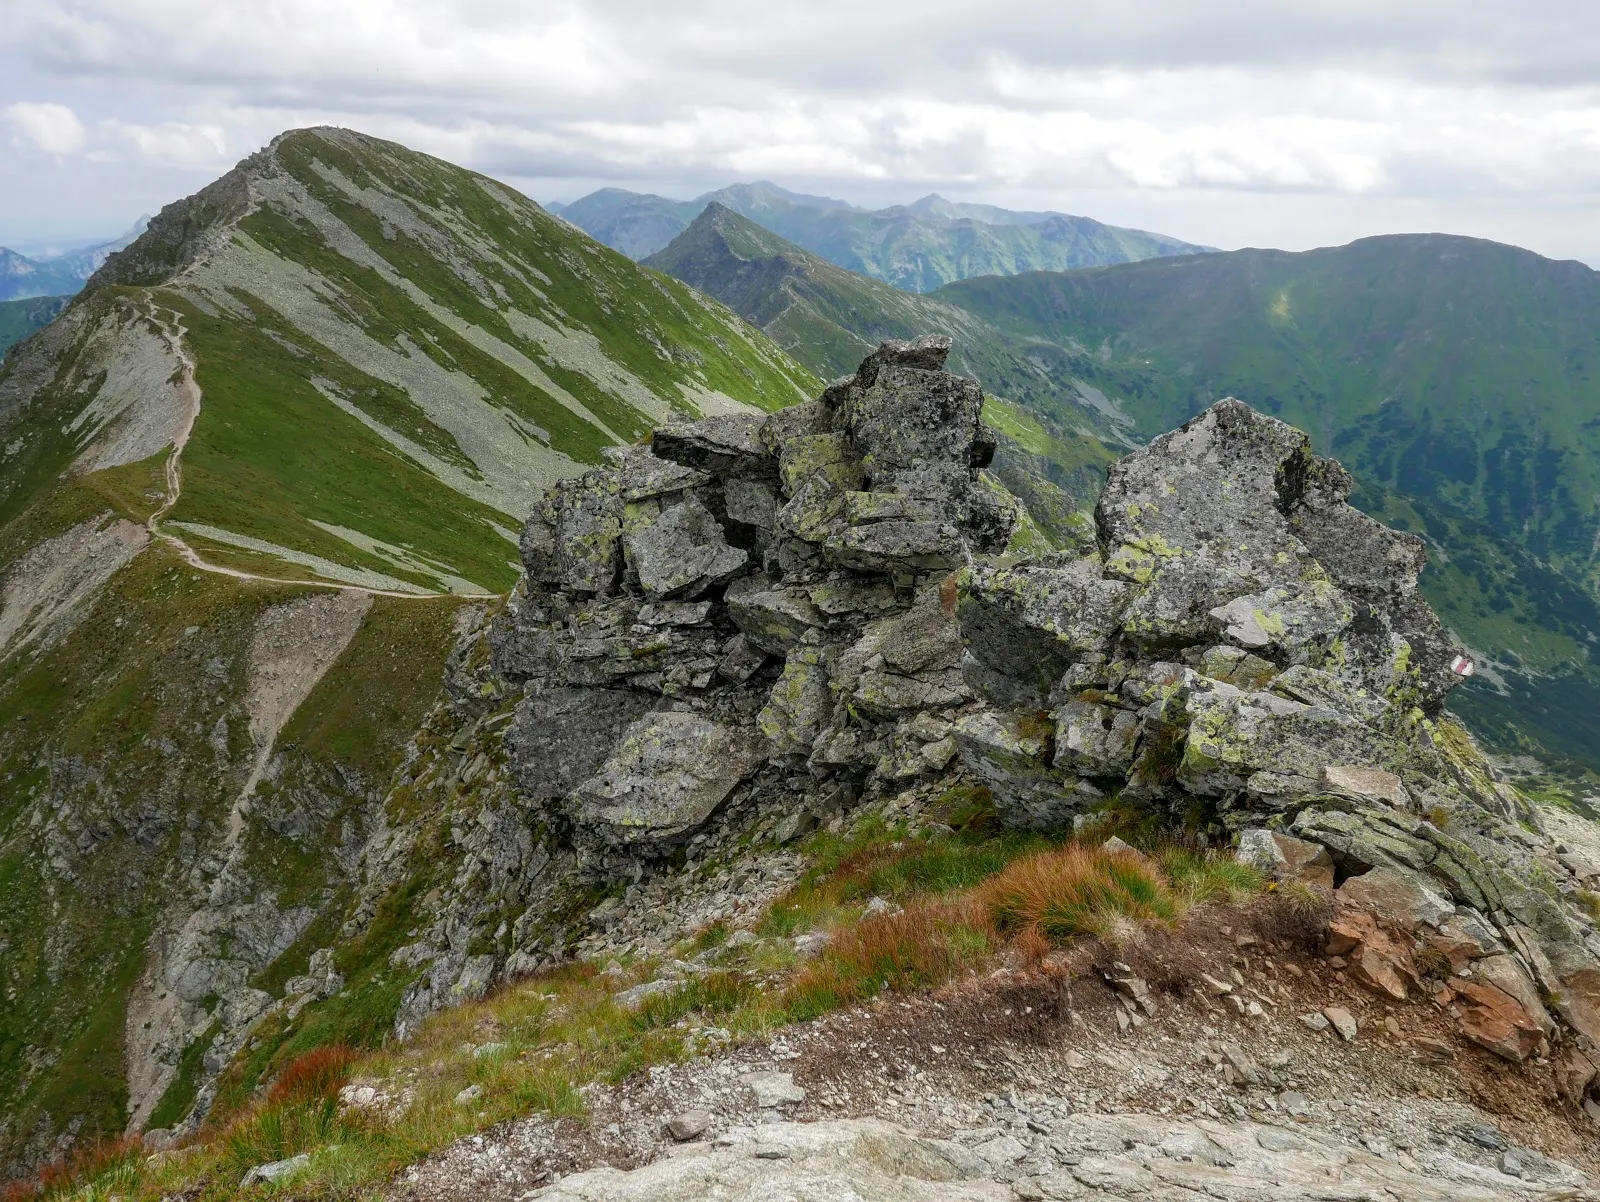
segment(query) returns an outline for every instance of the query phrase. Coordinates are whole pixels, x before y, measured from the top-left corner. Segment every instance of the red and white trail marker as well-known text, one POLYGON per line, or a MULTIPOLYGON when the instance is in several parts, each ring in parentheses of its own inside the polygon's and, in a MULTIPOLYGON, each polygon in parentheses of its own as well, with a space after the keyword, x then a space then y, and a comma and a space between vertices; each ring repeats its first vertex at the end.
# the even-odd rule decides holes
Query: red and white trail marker
POLYGON ((1453 673, 1462 677, 1471 677, 1475 671, 1475 666, 1472 659, 1464 655, 1457 655, 1452 661, 1450 666, 1453 673))

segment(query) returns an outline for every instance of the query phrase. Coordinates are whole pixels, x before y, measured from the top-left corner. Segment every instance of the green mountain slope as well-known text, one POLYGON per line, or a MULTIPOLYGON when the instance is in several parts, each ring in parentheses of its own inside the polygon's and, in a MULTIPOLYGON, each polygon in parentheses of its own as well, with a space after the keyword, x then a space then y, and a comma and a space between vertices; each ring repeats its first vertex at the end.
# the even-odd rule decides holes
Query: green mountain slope
POLYGON ((1600 560, 1600 275, 1575 262, 1557 262, 1511 247, 1459 237, 1421 235, 1377 238, 1312 252, 1238 251, 1086 271, 965 280, 937 292, 1027 344, 1073 357, 1074 369, 1120 404, 1145 434, 1166 428, 1230 393, 1308 430, 1358 475, 1361 505, 1387 521, 1423 532, 1435 546, 1434 565, 1423 579, 1430 601, 1486 660, 1487 671, 1452 700, 1505 748, 1525 745, 1600 768, 1600 676, 1594 657, 1600 634, 1596 589, 1600 560))
POLYGON ((607 188, 565 206, 560 215, 610 245, 640 259, 662 248, 710 204, 719 203, 838 266, 916 292, 930 291, 945 283, 974 276, 1063 269, 1193 253, 1207 249, 1159 234, 1105 225, 1090 218, 1054 213, 1017 213, 991 206, 958 205, 933 195, 911 205, 870 211, 825 198, 800 195, 765 182, 729 186, 687 202, 607 188))
POLYGON ((717 202, 711 202, 669 246, 644 262, 709 294, 761 328, 785 351, 820 375, 830 378, 849 373, 881 341, 938 333, 952 336, 951 367, 980 380, 989 394, 986 415, 1008 442, 997 463, 1002 479, 1027 502, 1030 511, 1060 539, 1087 530, 1087 511, 1103 483, 1105 468, 1118 454, 1107 447, 1125 444, 1131 422, 1091 388, 1082 389, 1067 369, 1067 356, 1020 350, 993 325, 951 304, 845 270, 802 249, 717 202))
POLYGON ((9 352, 11 347, 30 336, 53 320, 64 308, 70 298, 65 296, 49 296, 0 302, 0 362, 9 352))
POLYGON ((15 349, 0 374, 0 998, 0 1179, 101 1133, 177 1123, 204 1110, 253 1021, 291 1006, 286 985, 337 933, 395 772, 415 753, 456 639, 516 580, 516 537, 536 493, 669 416, 777 407, 814 393, 817 379, 726 308, 603 247, 499 184, 427 156, 345 130, 290 132, 197 195, 168 208, 45 329, 15 349))

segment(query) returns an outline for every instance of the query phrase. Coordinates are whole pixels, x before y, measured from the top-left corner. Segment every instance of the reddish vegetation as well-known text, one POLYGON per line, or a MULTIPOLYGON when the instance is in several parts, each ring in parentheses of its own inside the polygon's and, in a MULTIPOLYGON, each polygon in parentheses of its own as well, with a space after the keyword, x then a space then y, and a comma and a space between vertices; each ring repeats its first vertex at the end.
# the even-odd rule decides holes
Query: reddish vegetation
POLYGON ((1014 933, 1031 932, 1030 942, 1057 942, 1079 935, 1105 933, 1108 924, 1118 916, 1132 920, 1170 920, 1177 909, 1166 884, 1151 862, 1135 854, 1114 854, 1099 848, 1070 845, 1059 850, 1040 853, 1018 860, 982 886, 980 892, 985 905, 1002 929, 1014 933))
POLYGON ((333 1045, 308 1052, 290 1062, 273 1085, 266 1099, 269 1105, 287 1102, 312 1102, 333 1096, 347 1082, 359 1053, 345 1045, 333 1045))
POLYGON ((146 1150, 140 1137, 121 1136, 102 1140, 80 1149, 69 1158, 42 1167, 35 1176, 0 1185, 0 1202, 29 1202, 54 1187, 76 1181, 92 1179, 123 1161, 145 1155, 146 1150))

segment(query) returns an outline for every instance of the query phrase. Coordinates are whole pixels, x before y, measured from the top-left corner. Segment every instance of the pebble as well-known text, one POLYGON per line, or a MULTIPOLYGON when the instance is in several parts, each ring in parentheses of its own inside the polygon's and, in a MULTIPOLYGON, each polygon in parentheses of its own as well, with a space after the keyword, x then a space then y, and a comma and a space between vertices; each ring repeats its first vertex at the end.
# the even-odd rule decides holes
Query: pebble
POLYGON ((665 1130, 674 1141, 683 1142, 695 1139, 708 1129, 713 1118, 708 1112, 700 1110, 692 1110, 683 1112, 670 1118, 665 1125, 665 1130))

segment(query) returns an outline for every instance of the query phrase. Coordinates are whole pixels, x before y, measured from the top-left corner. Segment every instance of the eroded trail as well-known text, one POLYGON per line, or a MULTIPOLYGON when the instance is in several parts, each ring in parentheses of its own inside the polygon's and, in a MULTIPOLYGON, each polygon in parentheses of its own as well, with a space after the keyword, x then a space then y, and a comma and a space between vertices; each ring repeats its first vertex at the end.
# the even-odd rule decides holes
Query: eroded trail
POLYGON ((165 463, 163 501, 146 520, 146 529, 153 538, 159 538, 174 549, 188 564, 198 570, 242 580, 298 585, 345 592, 410 599, 422 599, 461 595, 431 590, 406 591, 384 589, 316 578, 287 578, 252 572, 209 562, 189 543, 179 535, 162 528, 161 521, 176 505, 182 496, 182 456, 201 410, 202 394, 196 378, 196 364, 184 341, 186 330, 177 311, 160 309, 152 299, 147 298, 145 315, 181 365, 181 376, 178 386, 186 401, 185 417, 165 463))

